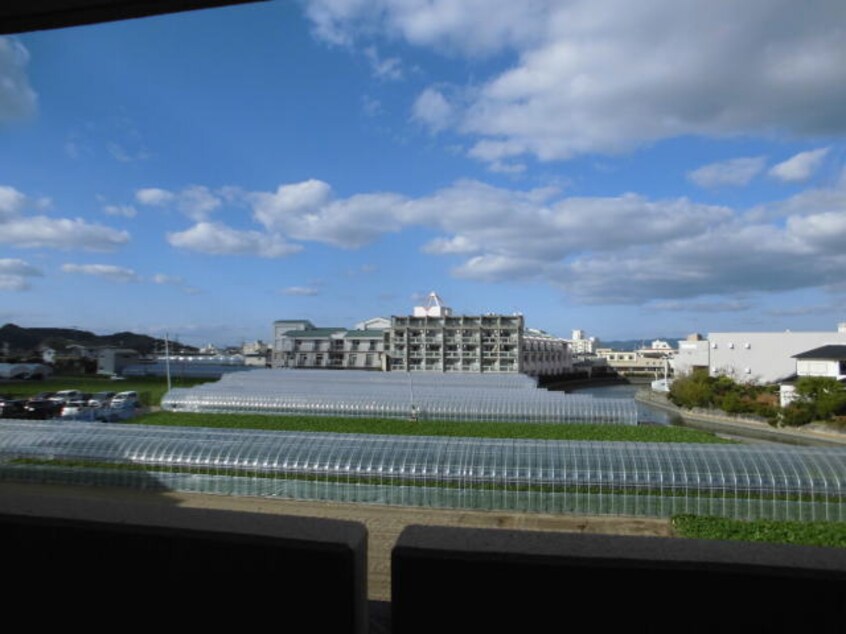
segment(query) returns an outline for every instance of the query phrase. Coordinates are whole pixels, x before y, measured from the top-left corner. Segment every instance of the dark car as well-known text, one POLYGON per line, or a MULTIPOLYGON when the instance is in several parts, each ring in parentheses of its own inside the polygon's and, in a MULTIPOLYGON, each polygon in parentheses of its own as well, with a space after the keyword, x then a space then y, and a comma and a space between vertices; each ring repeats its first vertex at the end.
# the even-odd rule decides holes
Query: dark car
POLYGON ((22 399, 16 399, 7 398, 3 399, 0 399, 0 418, 26 418, 26 413, 25 409, 26 401, 22 399))
POLYGON ((62 403, 45 399, 31 399, 24 405, 25 414, 25 418, 39 420, 46 420, 55 418, 60 415, 63 405, 62 403))

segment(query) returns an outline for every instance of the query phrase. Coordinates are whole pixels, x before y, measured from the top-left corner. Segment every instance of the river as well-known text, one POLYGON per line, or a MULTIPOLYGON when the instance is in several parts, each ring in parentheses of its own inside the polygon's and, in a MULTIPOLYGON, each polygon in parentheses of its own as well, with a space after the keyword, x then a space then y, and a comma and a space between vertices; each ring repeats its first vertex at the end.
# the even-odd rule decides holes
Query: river
MULTIPOLYGON (((641 389, 650 389, 648 384, 617 384, 580 388, 566 391, 576 394, 590 394, 597 398, 634 399, 636 392, 641 389)), ((670 425, 673 415, 661 409, 652 407, 647 404, 636 402, 638 411, 638 421, 643 424, 670 425)))

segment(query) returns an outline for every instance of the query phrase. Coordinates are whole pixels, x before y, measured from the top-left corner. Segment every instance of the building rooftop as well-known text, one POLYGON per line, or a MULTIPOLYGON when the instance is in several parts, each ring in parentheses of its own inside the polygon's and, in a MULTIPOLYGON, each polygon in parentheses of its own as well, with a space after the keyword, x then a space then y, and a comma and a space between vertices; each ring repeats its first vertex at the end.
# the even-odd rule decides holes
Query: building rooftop
POLYGON ((842 360, 846 360, 846 345, 827 345, 794 355, 793 358, 800 359, 842 360))

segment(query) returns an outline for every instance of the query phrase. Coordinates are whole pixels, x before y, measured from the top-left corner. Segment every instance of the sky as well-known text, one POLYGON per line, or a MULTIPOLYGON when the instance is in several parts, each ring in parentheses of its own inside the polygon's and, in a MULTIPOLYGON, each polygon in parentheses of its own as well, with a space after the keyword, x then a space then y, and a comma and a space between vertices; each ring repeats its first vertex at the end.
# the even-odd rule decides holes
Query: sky
POLYGON ((165 334, 191 344, 270 340, 274 319, 310 318, 316 325, 349 327, 372 316, 405 315, 432 290, 458 313, 522 312, 528 325, 565 337, 576 327, 604 340, 683 336, 693 332, 759 330, 832 330, 846 318, 846 7, 842 0, 708 0, 307 0, 263 3, 0 37, 0 323, 165 334))

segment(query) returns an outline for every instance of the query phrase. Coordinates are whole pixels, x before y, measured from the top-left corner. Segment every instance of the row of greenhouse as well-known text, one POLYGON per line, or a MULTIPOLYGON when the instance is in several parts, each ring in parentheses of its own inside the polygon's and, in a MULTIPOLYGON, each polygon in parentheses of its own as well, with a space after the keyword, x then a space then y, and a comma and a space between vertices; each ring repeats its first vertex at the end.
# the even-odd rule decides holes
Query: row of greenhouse
POLYGON ((448 508, 664 516, 681 512, 751 518, 846 521, 846 453, 842 449, 755 445, 551 441, 390 436, 186 428, 137 427, 114 424, 6 422, 0 434, 0 477, 11 480, 170 489, 194 492, 448 508))
POLYGON ((256 413, 272 415, 299 415, 457 421, 548 423, 637 424, 637 407, 632 399, 597 398, 590 395, 576 395, 538 389, 534 379, 524 375, 440 375, 405 373, 350 373, 308 370, 255 370, 250 372, 225 375, 220 381, 189 388, 176 388, 169 391, 162 401, 162 410, 201 413, 256 413))

